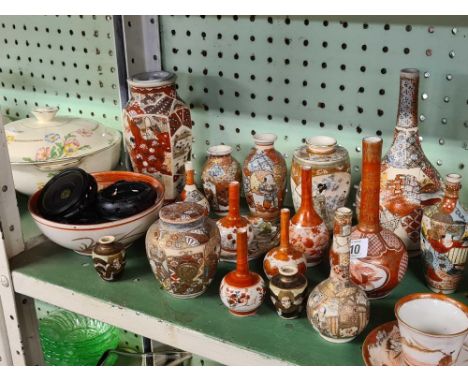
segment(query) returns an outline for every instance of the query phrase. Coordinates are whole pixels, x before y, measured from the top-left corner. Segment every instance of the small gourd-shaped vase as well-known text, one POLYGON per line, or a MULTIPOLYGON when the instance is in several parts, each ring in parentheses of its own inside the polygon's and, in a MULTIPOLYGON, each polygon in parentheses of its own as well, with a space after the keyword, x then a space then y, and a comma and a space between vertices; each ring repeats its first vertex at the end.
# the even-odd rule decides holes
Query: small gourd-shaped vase
POLYGON ((103 280, 108 281, 113 281, 119 277, 123 271, 126 263, 125 258, 125 248, 123 244, 116 241, 114 236, 104 236, 99 239, 97 244, 93 247, 92 256, 93 264, 95 269, 103 280))
POLYGON ((289 225, 290 211, 286 208, 281 209, 280 224, 280 245, 270 250, 265 256, 263 263, 263 268, 266 275, 269 279, 279 273, 279 268, 282 266, 290 266, 297 267, 299 273, 304 274, 307 268, 306 259, 303 253, 295 249, 289 242, 289 225))
POLYGON ((286 186, 287 167, 283 156, 274 147, 274 143, 278 137, 274 134, 254 134, 255 147, 251 149, 244 162, 242 170, 243 174, 243 186, 245 195, 250 211, 253 216, 262 218, 268 221, 277 219, 283 203, 286 186))
POLYGON ((283 266, 279 268, 279 273, 269 281, 268 288, 271 300, 279 316, 285 319, 293 319, 298 317, 303 310, 307 296, 307 292, 308 282, 306 276, 298 272, 297 267, 291 266, 283 266))
POLYGON ((468 254, 468 215, 466 210, 458 201, 461 184, 461 175, 452 173, 447 175, 445 181, 445 196, 439 204, 424 208, 421 233, 421 252, 424 264, 424 273, 427 284, 430 289, 437 293, 449 294, 455 292, 463 276, 464 269, 468 254))
POLYGON ((381 169, 380 211, 380 221, 383 227, 391 230, 401 238, 411 256, 419 255, 421 220, 423 212, 421 208, 437 203, 442 196, 441 187, 442 181, 438 172, 426 157, 420 144, 418 122, 419 122, 418 105, 419 71, 415 69, 403 69, 400 73, 399 101, 396 126, 394 132, 394 138, 392 144, 382 160, 381 169))
MULTIPOLYGON (((359 224, 352 229, 351 240, 351 257, 350 266, 352 281, 366 291, 368 298, 382 298, 389 294, 398 284, 402 279, 407 269, 408 261, 408 255, 403 242, 395 233, 382 227, 379 220, 379 195, 380 187, 382 139, 378 137, 367 137, 362 140, 362 175, 360 205, 359 224)), ((332 265, 336 265, 340 262, 338 256, 333 249, 329 252, 332 265)))
POLYGON ((220 286, 220 297, 223 303, 233 315, 240 316, 245 316, 254 315, 264 300, 266 290, 264 281, 260 275, 254 272, 249 271, 248 258, 247 233, 245 228, 239 228, 237 232, 237 261, 236 270, 229 272, 223 279, 220 286))
POLYGON ((370 304, 365 292, 350 280, 350 244, 352 211, 345 207, 341 207, 335 212, 333 236, 333 251, 338 255, 338 263, 332 267, 329 278, 323 281, 314 288, 309 297, 307 304, 307 315, 310 322, 323 338, 328 341, 338 343, 349 342, 362 332, 369 322, 370 304))
POLYGON ((309 268, 320 263, 327 251, 330 235, 326 225, 314 208, 314 204, 312 194, 312 169, 307 166, 301 167, 301 204, 296 214, 292 217, 289 230, 290 244, 293 248, 299 252, 304 253, 309 268))
POLYGON ((180 195, 180 200, 187 202, 193 202, 198 204, 202 206, 206 211, 205 215, 209 214, 210 209, 208 201, 205 197, 202 192, 197 189, 194 178, 194 171, 193 166, 191 161, 187 161, 185 164, 185 185, 180 195))
POLYGON ((237 238, 237 230, 244 227, 247 231, 247 235, 248 247, 250 247, 254 236, 252 227, 248 219, 240 215, 239 201, 240 199, 240 184, 236 181, 232 181, 229 185, 229 210, 227 216, 217 221, 217 226, 221 236, 221 255, 220 260, 232 262, 236 262, 237 238))

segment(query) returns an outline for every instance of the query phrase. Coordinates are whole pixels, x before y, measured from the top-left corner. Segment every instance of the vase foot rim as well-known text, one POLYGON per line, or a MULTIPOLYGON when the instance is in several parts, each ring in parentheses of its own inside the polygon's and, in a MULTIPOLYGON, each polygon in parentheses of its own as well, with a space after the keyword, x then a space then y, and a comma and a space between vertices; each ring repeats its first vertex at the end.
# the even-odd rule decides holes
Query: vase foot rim
POLYGON ((428 284, 428 288, 432 290, 434 293, 449 294, 455 293, 456 289, 441 289, 433 287, 429 285, 428 284))
POLYGON ((356 337, 357 336, 345 338, 334 338, 326 336, 320 333, 319 333, 322 338, 327 341, 333 343, 346 343, 351 341, 355 339, 356 337))
POLYGON ((246 312, 236 312, 230 309, 229 310, 229 311, 232 315, 240 317, 244 317, 251 316, 255 315, 257 310, 256 309, 252 311, 246 312))

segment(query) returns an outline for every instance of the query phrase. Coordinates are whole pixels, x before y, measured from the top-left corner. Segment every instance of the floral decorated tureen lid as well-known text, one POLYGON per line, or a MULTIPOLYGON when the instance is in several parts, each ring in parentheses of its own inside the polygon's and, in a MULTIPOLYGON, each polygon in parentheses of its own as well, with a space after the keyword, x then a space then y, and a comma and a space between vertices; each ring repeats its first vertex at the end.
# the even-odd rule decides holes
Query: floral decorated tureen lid
POLYGON ((5 129, 10 157, 10 163, 15 164, 60 162, 89 155, 105 149, 119 143, 121 139, 120 133, 91 120, 64 116, 56 117, 59 108, 53 107, 45 107, 32 110, 34 118, 28 118, 12 122, 5 125, 5 129))

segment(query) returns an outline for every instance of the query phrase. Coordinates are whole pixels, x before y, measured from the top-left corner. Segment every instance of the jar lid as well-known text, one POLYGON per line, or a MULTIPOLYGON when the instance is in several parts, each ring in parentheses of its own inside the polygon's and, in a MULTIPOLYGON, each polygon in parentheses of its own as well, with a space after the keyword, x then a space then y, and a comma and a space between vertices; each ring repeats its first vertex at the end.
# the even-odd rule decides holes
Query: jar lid
POLYGON ((169 85, 174 83, 176 79, 176 75, 174 73, 166 71, 153 71, 151 72, 146 72, 135 74, 131 78, 127 79, 127 83, 131 86, 138 87, 155 87, 169 85))
POLYGON ((108 148, 120 142, 121 137, 118 131, 104 126, 93 120, 63 116, 57 117, 58 107, 44 107, 32 110, 33 118, 22 119, 6 124, 5 129, 10 157, 10 163, 15 164, 42 163, 49 163, 66 161, 72 158, 80 158, 108 148))
POLYGON ((172 224, 186 224, 194 222, 205 216, 205 209, 200 205, 196 203, 190 202, 179 202, 171 204, 165 206, 160 210, 159 215, 160 219, 164 222, 172 224))
POLYGON ((215 145, 217 146, 213 146, 209 147, 207 151, 208 155, 215 156, 222 156, 226 155, 231 154, 233 150, 231 146, 225 145, 215 145))
POLYGON ((303 164, 311 166, 328 164, 332 165, 349 159, 348 151, 343 147, 337 144, 336 138, 324 136, 308 137, 306 140, 307 145, 302 146, 294 151, 294 158, 303 164))

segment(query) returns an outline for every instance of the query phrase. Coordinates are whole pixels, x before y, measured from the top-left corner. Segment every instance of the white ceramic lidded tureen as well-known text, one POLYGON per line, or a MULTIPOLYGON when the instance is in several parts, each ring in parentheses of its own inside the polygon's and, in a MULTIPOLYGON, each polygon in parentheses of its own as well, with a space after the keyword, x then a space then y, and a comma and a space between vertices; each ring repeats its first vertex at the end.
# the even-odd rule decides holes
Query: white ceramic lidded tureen
POLYGON ((33 118, 28 118, 5 124, 5 130, 15 186, 16 190, 27 195, 31 195, 46 184, 49 179, 64 169, 75 167, 81 168, 88 172, 95 172, 112 170, 117 164, 120 156, 121 134, 117 131, 106 127, 92 120, 73 117, 57 116, 58 108, 54 107, 45 107, 32 110, 33 118))

